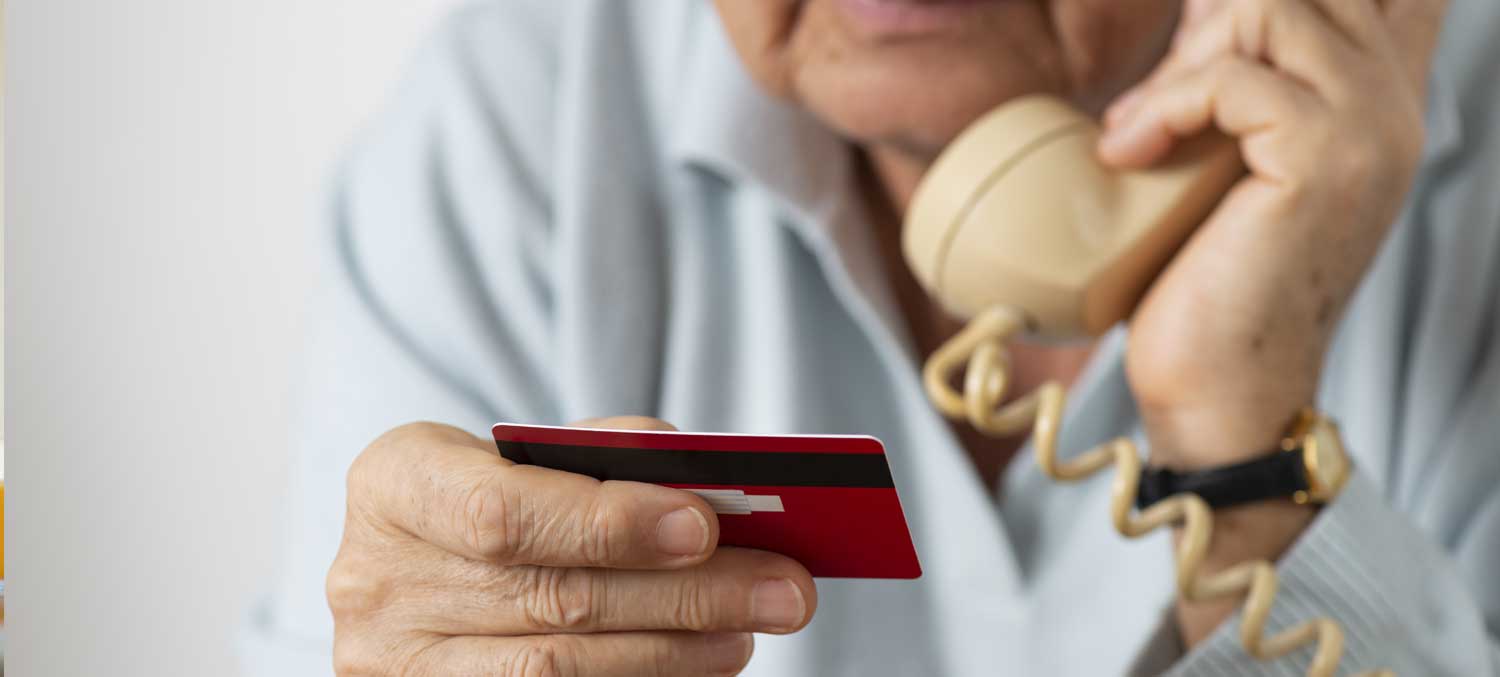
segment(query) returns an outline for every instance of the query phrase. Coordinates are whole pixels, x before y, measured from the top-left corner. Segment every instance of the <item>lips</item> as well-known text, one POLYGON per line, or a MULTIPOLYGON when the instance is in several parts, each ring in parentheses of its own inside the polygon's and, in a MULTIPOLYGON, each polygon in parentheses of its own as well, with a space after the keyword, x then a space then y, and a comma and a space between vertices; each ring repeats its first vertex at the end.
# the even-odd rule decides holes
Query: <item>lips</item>
POLYGON ((945 31, 964 25, 974 14, 985 7, 1005 0, 837 0, 841 10, 849 20, 864 32, 873 37, 911 36, 945 31))

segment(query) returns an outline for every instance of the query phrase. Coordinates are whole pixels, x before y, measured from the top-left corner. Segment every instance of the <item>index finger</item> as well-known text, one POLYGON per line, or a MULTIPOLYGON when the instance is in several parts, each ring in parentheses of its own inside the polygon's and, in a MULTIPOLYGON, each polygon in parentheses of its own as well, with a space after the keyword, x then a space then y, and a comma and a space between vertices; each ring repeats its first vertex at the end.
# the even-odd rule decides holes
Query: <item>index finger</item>
POLYGON ((390 432, 363 454, 350 473, 351 512, 357 501, 378 519, 416 538, 466 558, 506 564, 627 568, 676 568, 702 562, 717 544, 718 524, 704 500, 688 492, 645 483, 596 480, 585 476, 533 466, 512 464, 479 439, 459 429, 420 423, 390 432))

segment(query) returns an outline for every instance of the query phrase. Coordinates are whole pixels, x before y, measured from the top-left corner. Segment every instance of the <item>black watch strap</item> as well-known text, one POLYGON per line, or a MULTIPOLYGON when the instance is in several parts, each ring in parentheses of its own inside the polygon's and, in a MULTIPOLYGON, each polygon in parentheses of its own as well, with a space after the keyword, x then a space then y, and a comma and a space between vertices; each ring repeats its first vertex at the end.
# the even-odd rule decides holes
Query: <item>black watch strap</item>
POLYGON ((1185 492, 1197 494, 1214 509, 1274 498, 1289 498, 1309 488, 1301 450, 1287 452, 1278 452, 1269 456, 1237 464, 1190 472, 1179 473, 1163 468, 1142 468, 1136 502, 1137 508, 1143 509, 1172 495, 1185 492))

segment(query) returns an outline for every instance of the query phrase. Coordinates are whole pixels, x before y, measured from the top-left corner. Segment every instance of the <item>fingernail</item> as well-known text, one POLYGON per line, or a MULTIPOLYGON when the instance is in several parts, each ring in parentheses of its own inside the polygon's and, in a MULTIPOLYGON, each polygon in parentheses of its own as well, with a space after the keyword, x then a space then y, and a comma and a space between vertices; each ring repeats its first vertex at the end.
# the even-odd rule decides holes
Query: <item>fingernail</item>
POLYGON ((1097 151, 1102 158, 1112 161, 1116 161, 1129 156, 1134 147, 1139 145, 1144 125, 1134 120, 1129 120, 1124 123, 1106 128, 1098 140, 1097 151))
POLYGON ((759 582, 753 590, 751 608, 753 622, 766 630, 788 630, 801 624, 805 613, 805 605, 800 588, 789 579, 776 579, 759 582))
POLYGON ((753 645, 752 635, 748 633, 710 633, 705 636, 706 647, 708 654, 708 670, 715 675, 728 675, 737 673, 747 664, 753 645))
POLYGON ((707 521, 696 508, 681 508, 663 517, 659 523, 657 533, 658 548, 664 553, 675 556, 695 555, 704 551, 708 546, 709 530, 707 521))
POLYGON ((1111 126, 1103 129, 1101 134, 1097 141, 1097 150, 1100 155, 1107 158, 1113 158, 1119 151, 1124 135, 1121 128, 1117 126, 1111 126))
POLYGON ((1117 126, 1134 111, 1141 99, 1140 88, 1132 88, 1120 95, 1107 109, 1104 116, 1106 126, 1117 126))

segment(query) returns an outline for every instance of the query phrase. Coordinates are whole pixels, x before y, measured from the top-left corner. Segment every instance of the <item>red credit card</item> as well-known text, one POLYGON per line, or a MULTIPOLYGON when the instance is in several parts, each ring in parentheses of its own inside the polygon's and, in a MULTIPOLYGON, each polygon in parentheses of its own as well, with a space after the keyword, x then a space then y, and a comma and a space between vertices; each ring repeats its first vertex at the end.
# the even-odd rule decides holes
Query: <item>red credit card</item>
POLYGON ((801 435, 755 435, 592 429, 497 423, 492 429, 500 454, 511 461, 581 474, 599 479, 648 482, 692 491, 703 497, 718 513, 721 545, 751 547, 781 553, 799 561, 815 576, 826 577, 915 579, 922 574, 881 441, 870 436, 801 435))

